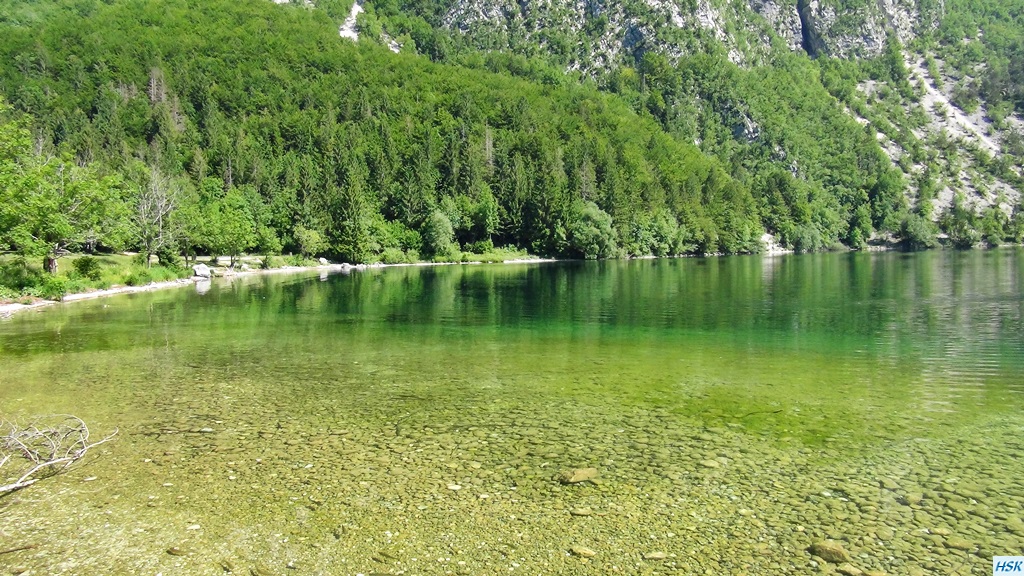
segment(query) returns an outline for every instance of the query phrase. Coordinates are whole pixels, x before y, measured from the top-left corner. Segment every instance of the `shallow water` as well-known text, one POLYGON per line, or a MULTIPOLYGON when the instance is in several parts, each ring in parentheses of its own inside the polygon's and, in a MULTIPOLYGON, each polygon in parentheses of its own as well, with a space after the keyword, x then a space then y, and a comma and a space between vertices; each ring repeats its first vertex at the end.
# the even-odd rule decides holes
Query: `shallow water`
POLYGON ((73 413, 88 420, 95 438, 117 428, 120 434, 68 471, 0 501, 0 549, 35 547, 0 556, 0 568, 34 574, 225 574, 403 574, 800 574, 831 570, 806 549, 825 538, 842 543, 856 568, 896 574, 990 574, 992 555, 1024 555, 1024 250, 965 253, 857 254, 387 269, 326 276, 254 277, 218 284, 203 295, 190 288, 63 305, 0 322, 0 414, 23 420, 34 414, 73 413), (597 467, 597 481, 565 486, 555 479, 563 469, 597 467), (580 545, 597 553, 588 559, 571 551, 580 545))

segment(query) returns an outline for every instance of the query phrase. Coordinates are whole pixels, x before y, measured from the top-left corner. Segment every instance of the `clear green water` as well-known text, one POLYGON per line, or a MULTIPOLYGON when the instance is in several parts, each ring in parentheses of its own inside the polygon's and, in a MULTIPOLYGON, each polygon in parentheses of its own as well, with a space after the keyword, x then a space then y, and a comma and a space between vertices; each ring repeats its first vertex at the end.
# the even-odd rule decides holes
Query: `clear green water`
POLYGON ((118 439, 91 452, 88 462, 0 501, 0 550, 31 545, 32 549, 0 555, 0 568, 34 574, 224 574, 226 566, 237 574, 798 574, 828 572, 806 549, 826 537, 842 543, 856 568, 896 574, 991 574, 991 555, 1024 555, 1024 250, 965 253, 863 254, 380 269, 350 274, 251 277, 215 285, 203 295, 190 288, 62 305, 0 321, 0 414, 10 417, 69 412, 87 419, 95 436, 119 427, 118 439), (554 479, 562 469, 597 467, 598 481, 564 487, 554 479), (570 553, 574 545, 594 550, 592 559, 570 553))

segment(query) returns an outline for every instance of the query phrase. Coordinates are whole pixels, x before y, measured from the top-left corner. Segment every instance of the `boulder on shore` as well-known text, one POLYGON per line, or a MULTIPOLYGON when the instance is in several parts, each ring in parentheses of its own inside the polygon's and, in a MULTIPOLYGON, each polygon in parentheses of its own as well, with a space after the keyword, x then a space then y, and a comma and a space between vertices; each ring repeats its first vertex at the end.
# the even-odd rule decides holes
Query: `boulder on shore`
POLYGON ((205 264, 201 263, 193 265, 194 276, 204 278, 211 278, 212 272, 210 268, 205 264))
POLYGON ((318 261, 321 266, 326 266, 330 264, 330 262, 325 258, 321 257, 318 261))

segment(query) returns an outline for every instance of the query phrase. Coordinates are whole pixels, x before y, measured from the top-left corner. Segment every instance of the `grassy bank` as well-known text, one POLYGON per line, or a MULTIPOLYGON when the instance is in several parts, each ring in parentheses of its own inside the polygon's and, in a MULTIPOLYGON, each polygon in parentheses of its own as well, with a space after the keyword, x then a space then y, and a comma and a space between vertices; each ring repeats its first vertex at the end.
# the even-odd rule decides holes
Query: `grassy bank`
POLYGON ((157 282, 177 279, 191 276, 191 270, 184 267, 169 267, 154 264, 148 268, 138 256, 122 255, 72 255, 59 259, 59 272, 53 276, 43 271, 41 262, 31 261, 19 255, 0 255, 0 302, 30 303, 36 299, 59 300, 68 294, 103 290, 118 286, 139 286, 157 282))

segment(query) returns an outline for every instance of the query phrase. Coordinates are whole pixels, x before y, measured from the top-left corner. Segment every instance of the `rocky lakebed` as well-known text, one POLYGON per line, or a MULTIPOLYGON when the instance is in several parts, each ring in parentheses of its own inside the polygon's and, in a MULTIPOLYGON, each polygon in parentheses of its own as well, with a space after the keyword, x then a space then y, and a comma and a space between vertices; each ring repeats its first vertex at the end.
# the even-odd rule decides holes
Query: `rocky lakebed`
POLYGON ((349 422, 324 413, 299 417, 271 410, 222 419, 202 416, 160 418, 130 431, 82 466, 4 501, 4 543, 32 547, 0 557, 7 570, 19 574, 608 574, 988 574, 992 556, 1022 553, 1024 488, 1005 464, 1020 467, 1021 427, 991 425, 948 438, 884 441, 868 450, 837 438, 817 444, 750 433, 739 426, 706 427, 664 411, 599 412, 566 404, 546 413, 495 405, 422 417, 415 412, 370 411, 349 422), (999 454, 975 444, 977 434, 1006 448, 999 454))

